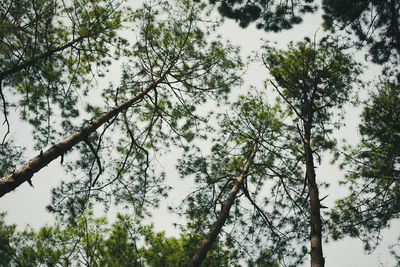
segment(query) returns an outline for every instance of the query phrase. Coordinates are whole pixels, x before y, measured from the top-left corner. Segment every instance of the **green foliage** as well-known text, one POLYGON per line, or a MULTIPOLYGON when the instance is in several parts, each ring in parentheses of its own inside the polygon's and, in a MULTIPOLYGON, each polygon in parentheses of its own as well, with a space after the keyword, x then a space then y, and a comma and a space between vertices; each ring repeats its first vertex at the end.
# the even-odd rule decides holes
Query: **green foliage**
POLYGON ((90 82, 105 73, 112 57, 121 49, 126 41, 117 35, 117 31, 121 29, 124 18, 122 14, 121 1, 108 0, 102 1, 98 0, 94 1, 79 0, 75 1, 60 1, 56 0, 46 1, 7 0, 2 2, 0 9, 0 15, 2 19, 0 25, 0 75, 3 117, 7 118, 8 113, 7 109, 17 103, 21 118, 33 126, 37 150, 45 147, 64 131, 55 129, 56 123, 70 120, 79 116, 79 111, 77 107, 78 97, 87 94, 92 86, 90 82))
MULTIPOLYGON (((358 47, 364 47, 366 43, 370 49, 369 51, 373 61, 381 64, 393 60, 395 64, 399 61, 400 47, 400 28, 398 20, 400 13, 399 2, 395 0, 381 0, 377 1, 363 0, 350 1, 346 0, 322 0, 324 24, 324 28, 332 31, 345 29, 356 34, 359 39, 358 47)), ((302 17, 308 13, 314 13, 319 7, 311 0, 282 1, 270 0, 245 1, 223 0, 209 0, 210 4, 217 5, 218 10, 222 16, 236 20, 241 27, 246 27, 250 24, 255 23, 258 29, 277 32, 283 30, 289 29, 302 22, 302 17)))
MULTIPOLYGON (((184 266, 195 252, 201 241, 200 237, 190 234, 181 234, 179 238, 171 237, 169 238, 165 237, 165 232, 154 233, 151 226, 143 227, 145 241, 147 248, 140 249, 140 252, 148 265, 153 267, 162 266, 177 266, 175 267, 184 266)), ((210 266, 214 267, 223 266, 238 266, 238 256, 236 251, 229 248, 225 249, 223 246, 224 244, 218 241, 212 246, 206 258, 200 266, 210 266)))
MULTIPOLYGON (((194 1, 153 1, 134 11, 122 8, 123 1, 109 0, 43 1, 5 0, 0 7, 0 104, 7 129, 0 148, 0 176, 12 170, 23 155, 23 148, 16 147, 10 137, 9 108, 18 106, 21 118, 33 126, 36 149, 40 149, 92 122, 84 118, 98 116, 111 107, 136 96, 162 76, 161 81, 128 109, 118 114, 76 147, 79 155, 75 161, 65 163, 65 169, 73 177, 54 188, 50 210, 60 216, 56 225, 43 227, 37 233, 31 229, 20 232, 4 223, 4 215, 0 213, 0 266, 183 266, 193 255, 244 165, 255 142, 259 147, 250 172, 246 177, 227 223, 229 232, 214 243, 202 266, 236 266, 250 254, 249 266, 279 266, 277 260, 292 266, 300 265, 308 251, 304 244, 309 238, 309 206, 301 163, 305 161, 302 147, 305 135, 310 138, 314 153, 333 150, 337 142, 330 137, 334 129, 341 127, 344 106, 348 101, 361 72, 360 67, 346 51, 348 47, 332 37, 327 37, 318 42, 308 39, 288 46, 288 50, 278 50, 266 44, 263 60, 273 78, 271 82, 280 96, 274 106, 268 105, 265 94, 258 92, 239 97, 228 113, 217 115, 220 128, 216 130, 207 125, 211 118, 198 110, 212 99, 219 105, 227 100, 231 88, 241 84, 242 64, 238 49, 214 36, 219 22, 213 20, 205 4, 194 1), (169 188, 163 184, 165 173, 157 171, 157 157, 171 146, 183 147, 187 153, 179 162, 178 169, 183 177, 193 177, 198 188, 183 201, 184 213, 189 220, 179 237, 167 237, 164 232, 155 233, 152 226, 141 226, 141 220, 167 196, 169 188), (91 98, 92 90, 108 71, 113 60, 118 60, 122 70, 120 84, 110 84, 94 102, 91 98), (133 217, 119 215, 115 223, 109 226, 105 218, 94 218, 90 208, 99 202, 107 210, 113 204, 130 209, 133 217), (209 153, 204 156, 196 141, 213 137, 213 145, 209 153), (135 37, 128 41, 120 36, 122 28, 135 37)), ((361 237, 369 248, 372 234, 389 225, 391 220, 399 216, 400 117, 400 74, 396 80, 385 80, 364 111, 360 132, 362 136, 361 144, 346 158, 346 164, 355 164, 347 178, 352 195, 337 202, 337 210, 331 212, 331 228, 334 239, 347 235, 361 237)), ((380 63, 395 59, 400 50, 397 20, 399 3, 392 1, 324 1, 325 27, 333 29, 336 21, 343 26, 349 23, 361 41, 369 43, 374 61, 380 63), (376 8, 381 11, 373 22, 366 16, 374 13, 376 8), (370 25, 373 32, 380 40, 364 31, 370 25)), ((288 1, 259 0, 251 2, 210 0, 224 16, 234 19, 244 28, 255 21, 257 28, 277 32, 302 22, 301 16, 317 10, 312 0, 288 1)))
POLYGON ((272 31, 276 32, 292 28, 293 26, 302 22, 302 16, 308 13, 312 13, 316 11, 317 7, 312 0, 279 1, 273 0, 242 1, 226 0, 210 0, 210 3, 214 5, 218 5, 218 10, 222 16, 228 17, 237 21, 241 27, 246 27, 255 21, 257 29, 262 29, 266 31, 272 31))
POLYGON ((372 249, 376 245, 381 229, 388 227, 393 219, 400 217, 399 202, 400 189, 399 182, 400 150, 399 146, 400 138, 400 75, 396 74, 395 78, 385 77, 377 86, 378 90, 370 95, 370 99, 362 114, 362 121, 359 127, 362 138, 358 146, 349 151, 343 159, 343 167, 348 167, 349 171, 345 181, 350 191, 350 195, 336 202, 337 209, 330 214, 332 221, 331 226, 332 234, 335 239, 348 235, 362 239, 367 250, 372 249))
POLYGON ((232 229, 221 237, 232 243, 235 247, 240 244, 237 248, 239 253, 245 257, 251 255, 259 261, 248 261, 253 266, 269 266, 277 263, 272 258, 282 261, 291 266, 297 266, 303 259, 307 249, 299 247, 299 240, 303 241, 309 237, 306 231, 307 219, 302 211, 300 216, 297 203, 305 203, 304 196, 295 192, 300 192, 303 185, 303 180, 296 161, 291 158, 290 151, 284 142, 286 138, 285 127, 281 120, 282 111, 279 105, 268 106, 265 95, 259 92, 252 92, 245 96, 240 96, 238 101, 232 104, 229 113, 218 115, 220 130, 216 132, 210 152, 205 154, 201 149, 193 145, 178 163, 178 169, 183 177, 193 177, 197 186, 194 192, 187 196, 183 204, 186 209, 185 214, 190 222, 190 227, 204 236, 208 231, 210 224, 216 220, 219 211, 234 183, 236 177, 240 174, 252 148, 256 141, 259 145, 256 155, 232 208, 224 229, 232 229), (261 250, 266 252, 265 256, 259 254, 261 250))
POLYGON ((322 162, 320 153, 326 150, 330 151, 336 146, 336 140, 331 140, 331 135, 334 129, 340 127, 343 116, 343 106, 348 103, 353 87, 358 83, 358 76, 361 72, 360 67, 346 51, 347 47, 334 38, 326 37, 321 39, 318 43, 307 38, 303 41, 295 44, 290 43, 287 50, 278 50, 268 45, 265 47, 266 51, 263 57, 263 62, 273 78, 270 83, 279 95, 278 102, 285 102, 288 125, 286 144, 289 151, 288 155, 289 161, 304 164, 303 168, 305 173, 303 187, 298 186, 293 193, 287 193, 288 197, 301 213, 292 215, 293 225, 299 225, 298 220, 303 220, 300 228, 295 229, 299 239, 304 242, 308 238, 303 234, 309 231, 312 240, 318 242, 311 242, 311 265, 324 264, 322 245, 323 233, 323 223, 320 211, 323 205, 319 196, 319 186, 328 186, 328 184, 322 184, 317 180, 315 171, 317 162, 322 162), (291 197, 294 192, 300 199, 291 197), (307 201, 310 205, 303 206, 307 201), (307 194, 303 201, 301 197, 307 194))
POLYGON ((398 19, 400 15, 400 5, 399 1, 393 0, 379 0, 375 1, 365 0, 357 0, 353 1, 341 0, 323 0, 323 8, 325 12, 324 16, 324 27, 331 30, 340 29, 348 29, 356 34, 360 41, 359 46, 364 47, 367 43, 373 61, 381 64, 393 60, 395 65, 399 61, 400 47, 400 27, 398 19))
POLYGON ((60 186, 53 190, 53 199, 49 210, 63 216, 73 218, 80 215, 82 211, 92 203, 101 203, 106 209, 112 204, 133 207, 137 216, 145 216, 149 207, 157 206, 167 194, 169 187, 163 184, 165 174, 157 170, 157 158, 172 145, 187 147, 189 143, 199 138, 204 138, 207 119, 205 115, 197 111, 197 107, 205 104, 212 99, 219 103, 225 101, 232 87, 241 83, 239 72, 243 66, 238 54, 238 50, 229 44, 225 44, 217 37, 210 41, 210 36, 214 32, 217 22, 206 22, 201 18, 208 13, 204 5, 185 1, 177 1, 172 4, 164 1, 156 1, 149 4, 145 3, 143 7, 132 13, 129 28, 136 36, 135 42, 125 49, 127 57, 123 58, 121 82, 118 86, 112 84, 103 91, 102 96, 106 104, 102 106, 87 105, 87 110, 95 116, 100 111, 132 98, 160 77, 164 77, 157 86, 131 107, 108 122, 97 132, 88 137, 86 142, 77 145, 80 156, 78 160, 66 164, 67 171, 75 176, 72 182, 63 181, 60 186))
POLYGON ((311 132, 303 134, 312 137, 311 142, 312 146, 319 150, 331 149, 336 142, 328 138, 335 128, 339 128, 342 124, 343 112, 343 106, 348 102, 354 87, 359 83, 358 76, 361 72, 359 64, 354 61, 351 55, 346 53, 347 45, 340 43, 336 38, 324 37, 317 43, 307 38, 303 41, 296 44, 290 43, 287 50, 278 50, 268 45, 265 46, 266 51, 263 58, 264 63, 277 84, 271 82, 281 97, 286 102, 287 112, 293 119, 293 123, 303 131, 308 128, 311 132), (300 119, 300 124, 296 122, 300 119))
POLYGON ((40 150, 53 142, 59 137, 71 132, 71 127, 59 127, 70 125, 70 121, 80 115, 77 103, 79 98, 87 94, 93 86, 92 81, 105 73, 112 57, 124 47, 125 40, 116 34, 121 29, 124 18, 122 14, 123 10, 120 6, 122 2, 118 0, 90 1, 83 0, 69 1, 53 0, 49 1, 41 0, 30 1, 24 0, 3 0, 0 7, 0 108, 3 118, 1 142, 0 146, 1 176, 13 170, 21 161, 24 149, 18 145, 14 144, 13 135, 15 127, 10 115, 12 109, 19 114, 21 119, 29 123, 33 128, 33 137, 36 142, 34 149, 40 150))
POLYGON ((15 249, 10 246, 10 243, 13 242, 15 231, 16 226, 14 225, 6 225, 4 220, 5 216, 5 213, 0 213, 0 265, 3 266, 9 266, 10 263, 12 259, 12 254, 14 253, 15 249))
POLYGON ((11 171, 16 168, 16 167, 21 161, 21 157, 24 151, 25 150, 21 147, 14 145, 14 140, 6 139, 8 140, 3 140, 3 141, 0 145, 0 177, 2 177, 11 171))
MULTIPOLYGON (((37 232, 30 229, 21 232, 17 232, 14 225, 7 226, 4 222, 4 213, 0 217, 0 236, 1 240, 0 249, 0 260, 1 266, 110 266, 114 267, 131 266, 184 266, 194 252, 201 239, 193 235, 183 234, 178 238, 172 237, 166 237, 164 232, 155 233, 152 226, 141 226, 139 221, 133 220, 130 216, 118 214, 117 219, 112 225, 108 225, 106 218, 94 218, 91 211, 77 219, 75 224, 65 225, 58 220, 54 226, 44 226, 37 232)), ((202 266, 238 266, 238 258, 234 250, 224 248, 224 243, 217 242, 211 249, 209 254, 202 266)))
POLYGON ((271 255, 271 252, 267 250, 261 252, 259 257, 254 261, 249 261, 248 264, 249 267, 278 267, 280 266, 276 260, 274 258, 273 260, 273 255, 271 255))

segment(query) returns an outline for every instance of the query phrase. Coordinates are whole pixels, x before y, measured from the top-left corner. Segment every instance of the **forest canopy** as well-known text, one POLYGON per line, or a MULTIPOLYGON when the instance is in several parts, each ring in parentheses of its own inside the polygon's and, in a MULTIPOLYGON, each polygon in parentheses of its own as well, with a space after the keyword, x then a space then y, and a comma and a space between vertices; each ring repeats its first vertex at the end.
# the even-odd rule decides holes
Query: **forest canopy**
MULTIPOLYGON (((57 184, 51 191, 51 201, 46 208, 56 221, 37 230, 6 223, 6 213, 0 213, 0 266, 245 266, 298 266, 309 261, 312 267, 323 266, 334 259, 324 257, 325 243, 353 236, 362 240, 366 251, 372 251, 379 243, 381 232, 400 217, 400 105, 400 71, 397 64, 400 58, 400 3, 396 1, 324 1, 320 4, 312 0, 281 1, 269 0, 246 1, 212 0, 208 2, 181 0, 168 1, 150 0, 139 4, 123 0, 0 0, 0 108, 2 116, 0 154, 0 197, 13 197, 13 191, 27 190, 20 186, 27 182, 36 193, 36 181, 50 178, 38 173, 52 164, 58 165, 57 184), (318 16, 322 13, 324 32, 279 46, 267 39, 248 59, 243 59, 239 47, 226 40, 220 29, 224 17, 232 19, 245 29, 254 23, 259 33, 284 31, 300 26, 306 16, 318 16), (176 172, 190 187, 179 195, 181 204, 168 207, 170 214, 179 214, 184 222, 175 224, 176 237, 156 230, 151 221, 160 216, 156 211, 172 201, 169 193, 180 186, 169 183, 171 172, 159 162, 168 157, 176 172), (337 139, 337 135, 345 126, 349 110, 361 110, 357 145, 337 139), (246 73, 254 64, 263 67, 264 88, 247 87, 246 73), (335 179, 327 179, 320 174, 330 159, 342 170, 335 179), (368 79, 361 75, 375 64, 381 64, 382 74, 368 79), (337 197, 330 185, 343 185, 346 196, 337 197), (325 205, 328 196, 335 201, 334 205, 325 205), (109 216, 97 215, 98 210, 109 216)), ((400 264, 398 246, 392 246, 394 258, 400 264)))

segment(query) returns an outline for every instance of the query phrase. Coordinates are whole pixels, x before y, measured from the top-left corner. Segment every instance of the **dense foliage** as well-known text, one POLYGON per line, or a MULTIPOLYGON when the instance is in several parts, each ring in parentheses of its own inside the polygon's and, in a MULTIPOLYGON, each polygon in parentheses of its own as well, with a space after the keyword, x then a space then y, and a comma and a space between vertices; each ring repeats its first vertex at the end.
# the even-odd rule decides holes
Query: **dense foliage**
POLYGON ((255 21, 257 29, 262 29, 266 31, 272 31, 277 32, 283 30, 289 29, 302 22, 302 15, 315 12, 317 9, 317 5, 313 3, 314 0, 279 1, 273 0, 241 1, 230 0, 210 0, 210 3, 216 5, 221 15, 238 21, 241 27, 246 27, 255 21))
MULTIPOLYGON (((151 266, 155 267, 162 266, 183 266, 189 260, 189 256, 196 250, 201 238, 186 230, 186 234, 181 234, 179 238, 166 237, 164 232, 155 233, 152 225, 144 226, 127 215, 118 214, 114 223, 109 225, 106 218, 94 218, 92 212, 88 211, 82 216, 76 219, 76 223, 72 225, 66 225, 59 221, 53 226, 45 226, 36 231, 27 227, 23 232, 18 232, 15 225, 6 225, 4 221, 5 214, 0 214, 0 236, 1 240, 0 251, 0 260, 1 266, 101 266, 151 266)), ((216 242, 212 247, 202 266, 238 266, 237 251, 222 247, 224 243, 216 242)))
POLYGON ((400 14, 400 2, 396 0, 357 0, 353 1, 343 0, 323 0, 324 17, 324 27, 332 30, 339 29, 346 29, 356 34, 360 42, 359 44, 361 47, 368 45, 370 54, 374 62, 379 63, 384 63, 393 60, 394 64, 398 63, 400 58, 400 24, 399 20, 400 14))

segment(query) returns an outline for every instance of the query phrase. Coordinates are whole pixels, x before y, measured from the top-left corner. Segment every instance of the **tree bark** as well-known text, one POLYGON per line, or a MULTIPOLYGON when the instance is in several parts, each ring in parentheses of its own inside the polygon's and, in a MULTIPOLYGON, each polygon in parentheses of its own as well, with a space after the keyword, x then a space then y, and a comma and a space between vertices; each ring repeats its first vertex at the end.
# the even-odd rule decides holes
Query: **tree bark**
POLYGON ((193 256, 190 261, 187 265, 187 267, 195 267, 200 266, 202 262, 205 258, 207 253, 216 239, 217 235, 219 234, 229 215, 230 210, 244 180, 247 176, 250 167, 255 156, 258 146, 257 139, 251 153, 245 165, 242 170, 241 174, 234 179, 236 180, 227 198, 222 205, 222 207, 217 219, 211 227, 207 235, 203 240, 199 248, 193 256))
POLYGON ((310 129, 306 129, 304 140, 304 150, 306 161, 306 177, 309 191, 310 203, 310 245, 311 267, 324 267, 325 260, 323 256, 322 243, 322 223, 320 213, 320 201, 319 196, 318 187, 316 183, 316 176, 315 172, 312 152, 310 144, 310 129))
POLYGON ((27 181, 31 184, 31 179, 34 174, 49 164, 53 160, 67 152, 80 142, 85 140, 91 134, 97 130, 101 126, 112 118, 141 100, 161 82, 169 72, 170 68, 161 75, 158 79, 131 98, 124 102, 113 107, 108 111, 96 118, 90 123, 60 142, 54 145, 44 152, 42 152, 20 168, 5 176, 0 179, 0 198, 16 188, 23 183, 27 181))

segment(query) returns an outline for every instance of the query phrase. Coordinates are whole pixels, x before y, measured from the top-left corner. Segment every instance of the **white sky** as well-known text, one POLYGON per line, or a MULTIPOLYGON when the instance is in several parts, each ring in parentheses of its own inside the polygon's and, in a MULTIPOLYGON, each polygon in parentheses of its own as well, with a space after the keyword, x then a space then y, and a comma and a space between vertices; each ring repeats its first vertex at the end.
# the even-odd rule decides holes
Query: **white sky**
MULTIPOLYGON (((26 182, 16 190, 0 199, 0 210, 7 211, 6 222, 17 224, 21 231, 26 223, 37 229, 45 223, 51 223, 54 219, 44 210, 50 201, 50 192, 52 187, 57 185, 65 175, 63 171, 59 166, 59 161, 57 160, 36 174, 33 180, 34 190, 26 182)), ((362 243, 358 240, 349 238, 323 246, 327 267, 348 267, 361 266, 365 267, 388 266, 394 266, 394 260, 389 254, 388 246, 395 244, 400 233, 400 223, 396 222, 389 230, 384 231, 383 239, 381 244, 373 254, 367 256, 362 249, 362 243)), ((259 50, 262 43, 260 39, 276 41, 281 48, 285 48, 288 42, 301 40, 306 36, 313 36, 316 31, 318 37, 322 37, 323 33, 320 15, 307 16, 303 24, 280 34, 268 34, 250 27, 244 30, 240 28, 233 21, 228 21, 220 28, 220 33, 234 44, 241 46, 243 55, 246 56, 253 51, 259 50)), ((166 205, 177 204, 182 197, 182 193, 187 191, 191 184, 189 179, 181 180, 174 167, 177 163, 170 159, 177 159, 173 152, 161 162, 167 171, 167 183, 175 188, 166 201, 166 205)), ((337 181, 344 176, 337 168, 326 163, 330 159, 326 158, 322 165, 317 170, 317 179, 325 179, 333 183, 326 193, 321 191, 321 195, 329 194, 330 205, 335 198, 345 195, 345 189, 336 186, 337 181)), ((238 89, 233 94, 244 93, 250 84, 262 89, 268 71, 263 66, 255 64, 250 67, 245 77, 244 89, 238 89)), ((347 126, 337 134, 342 137, 346 137, 349 141, 354 142, 358 141, 357 127, 360 109, 349 108, 346 117, 347 126)), ((165 230, 168 235, 175 235, 179 233, 172 227, 172 223, 179 219, 172 215, 163 207, 154 213, 154 222, 157 230, 165 230)), ((16 125, 17 132, 15 137, 23 143, 27 145, 31 143, 31 136, 23 125, 16 125)), ((379 68, 369 64, 364 77, 372 77, 379 74, 379 68)), ((118 82, 119 74, 111 71, 110 76, 118 82)), ((28 153, 27 159, 36 154, 28 153)), ((310 266, 307 259, 305 266, 310 266)), ((356 57, 362 59, 362 55, 356 57)), ((65 161, 70 159, 66 156, 65 161)))

